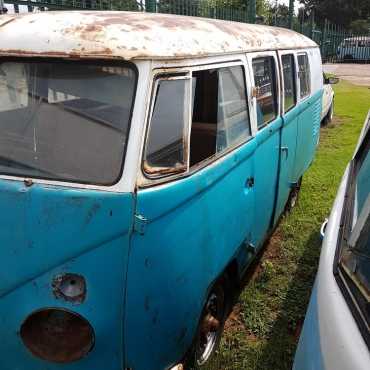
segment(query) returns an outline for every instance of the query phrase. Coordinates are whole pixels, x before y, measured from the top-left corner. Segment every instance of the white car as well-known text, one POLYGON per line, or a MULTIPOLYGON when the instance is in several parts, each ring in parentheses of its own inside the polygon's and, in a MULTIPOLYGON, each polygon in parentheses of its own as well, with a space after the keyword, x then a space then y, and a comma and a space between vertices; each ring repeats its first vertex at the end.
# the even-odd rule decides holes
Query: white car
POLYGON ((370 250, 370 112, 369 112, 354 155, 345 172, 333 207, 328 222, 324 223, 321 230, 323 241, 319 267, 294 361, 293 370, 370 370, 370 250))
POLYGON ((334 92, 331 85, 336 83, 339 81, 338 78, 334 77, 327 77, 324 73, 323 75, 323 92, 322 103, 321 122, 324 124, 331 122, 333 117, 334 111, 334 92))

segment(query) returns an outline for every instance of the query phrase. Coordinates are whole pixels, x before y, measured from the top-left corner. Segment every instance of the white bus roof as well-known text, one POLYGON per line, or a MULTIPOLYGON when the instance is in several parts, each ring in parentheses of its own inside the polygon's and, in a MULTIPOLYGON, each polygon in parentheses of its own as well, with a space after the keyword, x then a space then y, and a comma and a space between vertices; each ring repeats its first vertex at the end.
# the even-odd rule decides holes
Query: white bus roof
POLYGON ((125 60, 140 59, 179 59, 264 50, 289 49, 318 47, 313 41, 302 35, 288 29, 195 17, 133 12, 118 12, 104 11, 100 12, 74 11, 52 12, 46 12, 0 16, 0 56, 24 56, 121 59, 125 60))

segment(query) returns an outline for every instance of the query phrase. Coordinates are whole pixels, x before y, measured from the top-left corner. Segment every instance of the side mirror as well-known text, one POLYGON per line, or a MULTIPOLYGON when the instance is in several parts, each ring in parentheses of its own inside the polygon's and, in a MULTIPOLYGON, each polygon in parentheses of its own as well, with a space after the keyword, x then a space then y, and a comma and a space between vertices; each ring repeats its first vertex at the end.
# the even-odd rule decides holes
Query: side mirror
POLYGON ((339 78, 337 77, 326 77, 325 80, 325 84, 337 84, 339 82, 339 78))
POLYGON ((320 229, 320 234, 321 240, 323 240, 325 235, 326 228, 328 223, 328 219, 326 218, 322 225, 320 229))

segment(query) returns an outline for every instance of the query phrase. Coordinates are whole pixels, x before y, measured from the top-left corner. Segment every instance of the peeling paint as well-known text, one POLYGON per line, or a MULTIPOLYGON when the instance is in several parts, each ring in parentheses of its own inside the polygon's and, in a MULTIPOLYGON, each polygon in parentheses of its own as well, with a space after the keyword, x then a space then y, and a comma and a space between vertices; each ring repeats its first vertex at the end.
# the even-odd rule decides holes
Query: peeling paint
POLYGON ((63 300, 77 304, 83 303, 86 297, 86 284, 85 279, 81 276, 77 274, 66 273, 55 277, 52 282, 52 288, 54 296, 58 299, 63 299, 63 300))
POLYGON ((202 18, 161 14, 130 12, 74 12, 45 12, 6 17, 0 21, 0 56, 42 56, 49 57, 82 58, 100 57, 110 59, 179 59, 271 49, 286 49, 316 47, 315 43, 307 37, 287 29, 202 18))

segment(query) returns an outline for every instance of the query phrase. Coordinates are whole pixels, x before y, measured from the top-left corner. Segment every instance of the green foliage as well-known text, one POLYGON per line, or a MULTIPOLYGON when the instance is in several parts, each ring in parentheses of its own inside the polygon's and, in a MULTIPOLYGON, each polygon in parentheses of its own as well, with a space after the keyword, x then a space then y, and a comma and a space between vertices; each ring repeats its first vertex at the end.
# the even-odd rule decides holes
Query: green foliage
POLYGON ((289 14, 289 7, 283 4, 271 5, 269 3, 267 16, 266 21, 266 23, 270 25, 281 26, 287 26, 288 22, 289 14))
POLYGON ((300 3, 305 5, 306 12, 310 13, 314 10, 316 20, 322 21, 326 18, 330 20, 333 23, 347 27, 354 21, 360 19, 366 20, 370 15, 370 0, 358 0, 354 1, 342 0, 300 0, 300 3))
POLYGON ((207 0, 203 2, 206 2, 209 6, 213 7, 222 8, 229 8, 241 10, 247 8, 247 1, 239 0, 207 0))
MULTIPOLYGON (((112 9, 115 10, 128 10, 135 11, 139 10, 137 1, 135 0, 115 0, 113 1, 112 2, 112 9)), ((104 0, 106 1, 108 0, 104 0)))
POLYGON ((351 32, 358 35, 370 33, 370 20, 356 20, 352 22, 351 22, 349 27, 350 27, 351 32))

